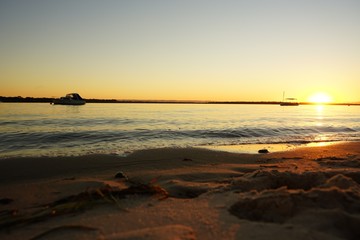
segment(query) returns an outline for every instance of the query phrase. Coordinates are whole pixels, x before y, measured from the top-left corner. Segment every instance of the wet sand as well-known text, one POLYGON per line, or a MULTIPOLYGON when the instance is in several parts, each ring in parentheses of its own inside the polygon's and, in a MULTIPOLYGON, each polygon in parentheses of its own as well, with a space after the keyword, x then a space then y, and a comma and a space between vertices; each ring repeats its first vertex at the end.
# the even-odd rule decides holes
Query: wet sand
POLYGON ((192 148, 186 149, 162 149, 139 151, 125 157, 106 155, 96 155, 76 157, 0 159, 0 239, 7 239, 266 239, 360 239, 360 142, 350 142, 321 147, 307 147, 284 152, 264 154, 240 154, 192 148))

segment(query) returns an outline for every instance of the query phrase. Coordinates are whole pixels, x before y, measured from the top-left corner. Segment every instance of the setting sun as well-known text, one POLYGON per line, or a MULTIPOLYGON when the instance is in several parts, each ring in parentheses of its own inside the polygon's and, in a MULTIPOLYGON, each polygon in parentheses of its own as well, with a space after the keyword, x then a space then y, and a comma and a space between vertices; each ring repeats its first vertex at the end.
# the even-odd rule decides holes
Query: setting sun
POLYGON ((320 92, 318 93, 316 93, 310 96, 308 99, 309 102, 321 104, 322 103, 328 103, 332 101, 332 97, 326 93, 320 92))

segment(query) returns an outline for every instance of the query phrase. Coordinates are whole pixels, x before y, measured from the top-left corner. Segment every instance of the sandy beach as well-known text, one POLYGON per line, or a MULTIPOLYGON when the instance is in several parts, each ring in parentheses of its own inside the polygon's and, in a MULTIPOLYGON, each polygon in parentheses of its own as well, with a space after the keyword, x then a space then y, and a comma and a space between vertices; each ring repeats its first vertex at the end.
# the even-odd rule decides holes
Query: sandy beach
POLYGON ((126 157, 120 157, 113 155, 95 155, 75 157, 0 159, 0 239, 186 239, 360 239, 360 142, 348 142, 329 146, 301 148, 289 151, 264 154, 240 154, 193 148, 181 149, 161 149, 138 151, 126 157))

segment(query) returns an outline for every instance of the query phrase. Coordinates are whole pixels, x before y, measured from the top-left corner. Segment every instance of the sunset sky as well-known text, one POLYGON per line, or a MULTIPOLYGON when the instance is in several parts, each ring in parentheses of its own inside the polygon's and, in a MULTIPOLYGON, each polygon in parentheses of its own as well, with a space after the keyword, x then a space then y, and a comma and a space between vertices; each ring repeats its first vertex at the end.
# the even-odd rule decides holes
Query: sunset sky
POLYGON ((321 92, 330 96, 333 102, 360 102, 360 0, 236 0, 232 1, 192 0, 131 0, 127 1, 103 0, 0 0, 0 96, 59 97, 69 92, 77 92, 85 98, 201 100, 230 100, 260 101, 281 100, 283 91, 290 97, 294 97, 306 102, 312 95, 321 92))

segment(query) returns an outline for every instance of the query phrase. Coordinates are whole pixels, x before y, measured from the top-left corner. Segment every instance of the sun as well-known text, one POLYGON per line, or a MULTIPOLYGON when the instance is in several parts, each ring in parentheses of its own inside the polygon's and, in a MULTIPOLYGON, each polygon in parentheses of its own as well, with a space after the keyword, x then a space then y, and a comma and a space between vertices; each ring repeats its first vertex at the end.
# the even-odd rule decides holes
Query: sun
POLYGON ((332 97, 326 93, 322 92, 317 92, 319 93, 316 93, 310 96, 308 99, 309 102, 318 104, 329 103, 332 101, 332 97))

